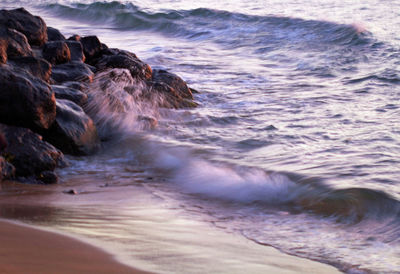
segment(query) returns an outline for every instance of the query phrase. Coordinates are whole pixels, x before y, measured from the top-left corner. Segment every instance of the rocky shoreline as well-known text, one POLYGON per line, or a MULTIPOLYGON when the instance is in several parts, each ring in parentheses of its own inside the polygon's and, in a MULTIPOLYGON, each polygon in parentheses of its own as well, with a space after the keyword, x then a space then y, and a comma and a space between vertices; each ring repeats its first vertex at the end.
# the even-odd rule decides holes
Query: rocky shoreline
MULTIPOLYGON (((94 85, 103 95, 101 99, 112 101, 112 111, 120 113, 126 111, 123 105, 114 103, 114 92, 130 94, 135 100, 146 101, 161 108, 184 108, 197 106, 193 99, 193 90, 178 76, 164 70, 153 70, 150 66, 139 59, 134 53, 114 48, 109 48, 95 36, 82 37, 76 34, 67 39, 55 28, 47 27, 43 19, 30 13, 23 8, 0 11, 0 181, 10 179, 28 183, 48 184, 57 183, 58 179, 54 169, 68 165, 63 153, 77 156, 94 154, 101 148, 102 142, 106 137, 98 128, 96 97, 90 92, 94 85), (122 78, 125 82, 118 90, 114 87, 122 78)), ((152 117, 137 116, 137 120, 146 120, 152 127, 157 123, 152 117)))

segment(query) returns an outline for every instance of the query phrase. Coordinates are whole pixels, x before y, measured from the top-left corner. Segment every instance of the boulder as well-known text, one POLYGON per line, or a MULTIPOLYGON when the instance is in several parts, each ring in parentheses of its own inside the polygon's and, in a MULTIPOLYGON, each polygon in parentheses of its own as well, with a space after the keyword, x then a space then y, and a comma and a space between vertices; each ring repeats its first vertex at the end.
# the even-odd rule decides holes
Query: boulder
POLYGON ((81 39, 81 37, 77 34, 75 34, 71 36, 68 38, 68 40, 73 41, 80 41, 81 39))
POLYGON ((13 165, 6 161, 6 160, 4 157, 0 156, 0 182, 4 180, 11 179, 15 176, 15 168, 13 165))
POLYGON ((96 61, 95 66, 100 70, 104 70, 108 68, 123 68, 129 70, 133 78, 140 79, 146 79, 150 80, 152 76, 152 71, 150 66, 143 62, 134 54, 127 51, 116 49, 109 49, 104 51, 104 54, 96 61))
POLYGON ((52 64, 60 64, 68 62, 71 60, 71 55, 69 47, 68 47, 66 42, 62 41, 52 41, 47 43, 46 43, 43 48, 43 57, 52 64))
POLYGON ((146 82, 148 87, 148 97, 152 98, 151 100, 159 101, 159 106, 167 108, 187 108, 196 107, 197 105, 193 100, 193 96, 191 90, 183 80, 178 76, 174 74, 168 72, 164 70, 154 70, 153 73, 152 80, 146 82))
POLYGON ((71 101, 60 99, 57 102, 57 113, 56 120, 49 130, 45 132, 45 139, 60 149, 65 153, 76 155, 87 155, 97 151, 100 145, 100 141, 98 137, 97 130, 91 118, 85 114, 81 107, 80 107, 71 101))
POLYGON ((33 55, 32 50, 25 35, 20 32, 16 31, 16 30, 3 27, 0 27, 0 38, 7 41, 7 54, 9 58, 14 57, 27 56, 31 56, 33 55))
POLYGON ((73 61, 77 61, 84 62, 86 58, 83 52, 83 48, 81 43, 77 41, 70 41, 68 40, 64 42, 66 42, 71 54, 71 60, 73 61))
POLYGON ((51 65, 45 60, 41 58, 37 58, 32 56, 27 56, 29 57, 19 57, 13 58, 8 62, 12 65, 20 68, 23 69, 28 72, 33 76, 37 77, 46 82, 50 82, 51 71, 52 73, 51 65))
POLYGON ((0 94, 0 122, 11 125, 26 127, 36 130, 37 129, 48 129, 55 119, 56 109, 55 97, 53 92, 48 84, 23 70, 3 65, 4 66, 0 66, 0 81, 1 85, 0 94))
POLYGON ((64 99, 69 100, 82 107, 83 106, 87 103, 88 97, 87 95, 79 90, 73 88, 60 85, 52 85, 52 90, 54 91, 56 99, 64 99))
POLYGON ((94 73, 92 71, 89 67, 89 66, 81 62, 73 61, 75 62, 71 62, 54 66, 52 70, 52 78, 55 82, 60 83, 66 82, 69 81, 85 81, 92 82, 94 73))
POLYGON ((27 11, 23 8, 20 8, 12 10, 0 10, 0 25, 4 26, 8 28, 14 29, 22 33, 26 36, 28 40, 31 45, 41 46, 47 42, 47 27, 43 19, 37 16, 34 16, 27 11))
POLYGON ((43 171, 52 171, 57 167, 62 167, 66 165, 63 155, 60 151, 50 144, 42 140, 42 137, 28 129, 0 124, 0 131, 2 131, 7 139, 8 145, 2 155, 15 167, 16 176, 21 177, 28 177, 33 176, 39 179, 43 171))
POLYGON ((0 64, 5 64, 7 61, 7 47, 8 45, 7 40, 0 38, 0 64))
POLYGON ((47 27, 47 31, 48 41, 62 41, 66 40, 65 36, 61 34, 61 32, 57 29, 51 27, 47 27))
POLYGON ((175 74, 169 72, 164 70, 160 70, 156 69, 157 70, 153 70, 152 79, 153 82, 160 83, 164 83, 166 84, 175 90, 180 97, 187 99, 193 99, 193 97, 192 93, 190 89, 187 85, 185 81, 175 74))
POLYGON ((84 53, 86 57, 89 61, 99 56, 102 50, 102 45, 100 41, 97 36, 88 36, 80 38, 80 42, 81 42, 83 47, 84 53))

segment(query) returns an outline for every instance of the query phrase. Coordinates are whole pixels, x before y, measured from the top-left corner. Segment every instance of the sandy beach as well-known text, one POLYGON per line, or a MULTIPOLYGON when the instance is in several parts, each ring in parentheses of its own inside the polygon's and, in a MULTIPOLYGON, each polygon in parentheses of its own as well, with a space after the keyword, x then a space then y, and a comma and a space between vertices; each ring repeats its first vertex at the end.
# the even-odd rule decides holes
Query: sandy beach
POLYGON ((103 188, 93 181, 73 180, 60 185, 45 186, 27 185, 12 182, 2 183, 0 209, 0 216, 8 220, 0 222, 0 273, 148 273, 136 269, 142 269, 155 273, 242 273, 246 269, 251 273, 338 273, 337 269, 331 266, 282 253, 271 247, 259 245, 242 237, 216 229, 206 223, 188 219, 183 211, 176 211, 177 205, 155 196, 139 186, 127 188, 119 186, 103 188), (63 189, 73 188, 78 191, 78 195, 63 195, 63 189))
POLYGON ((140 271, 119 263, 109 254, 93 246, 84 243, 71 237, 34 228, 29 226, 13 223, 8 221, 0 220, 0 273, 95 273, 147 273, 149 272, 140 271))

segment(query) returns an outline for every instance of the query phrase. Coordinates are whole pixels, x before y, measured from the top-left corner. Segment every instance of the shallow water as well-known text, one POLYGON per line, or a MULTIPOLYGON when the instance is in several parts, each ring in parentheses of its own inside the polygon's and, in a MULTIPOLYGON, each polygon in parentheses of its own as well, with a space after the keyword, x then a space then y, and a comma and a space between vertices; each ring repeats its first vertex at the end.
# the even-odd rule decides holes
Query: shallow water
MULTIPOLYGON (((400 187, 399 176, 400 128, 398 123, 399 107, 399 39, 400 21, 398 13, 400 3, 396 1, 283 1, 221 2, 199 1, 144 1, 98 2, 40 1, 35 3, 1 0, 2 6, 27 6, 31 11, 41 15, 50 26, 58 27, 66 36, 76 33, 98 35, 107 45, 133 51, 154 68, 164 68, 178 74, 201 93, 194 95, 200 106, 193 110, 166 111, 132 102, 129 113, 117 116, 104 125, 106 132, 110 127, 119 138, 105 144, 102 156, 74 162, 69 169, 59 171, 65 178, 89 171, 96 175, 106 170, 111 182, 128 178, 140 169, 155 180, 149 186, 155 193, 184 204, 194 214, 224 230, 241 235, 257 243, 275 246, 284 252, 329 263, 345 271, 358 269, 375 272, 400 272, 400 187), (158 128, 150 130, 135 121, 139 114, 158 119, 158 128)), ((91 88, 97 95, 95 82, 91 88)))

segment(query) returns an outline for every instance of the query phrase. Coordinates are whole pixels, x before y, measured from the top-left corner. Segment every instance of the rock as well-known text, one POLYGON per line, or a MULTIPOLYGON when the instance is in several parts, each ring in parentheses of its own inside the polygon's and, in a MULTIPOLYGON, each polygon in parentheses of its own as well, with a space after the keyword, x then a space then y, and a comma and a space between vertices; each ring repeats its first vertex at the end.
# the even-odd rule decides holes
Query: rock
POLYGON ((102 49, 102 45, 97 36, 88 36, 80 38, 80 42, 81 42, 83 47, 84 53, 86 57, 89 61, 100 55, 102 49))
POLYGON ((71 62, 59 65, 54 66, 52 70, 52 79, 54 79, 56 83, 61 83, 69 81, 86 81, 90 82, 93 80, 93 76, 94 74, 89 67, 85 64, 81 62, 73 61, 75 62, 71 62))
POLYGON ((132 76, 137 79, 151 79, 152 73, 151 67, 143 62, 134 54, 127 51, 116 49, 107 49, 102 57, 97 60, 95 66, 100 70, 104 70, 108 68, 124 68, 129 70, 132 76))
POLYGON ((3 133, 0 132, 0 153, 5 150, 5 149, 7 146, 7 142, 3 133))
POLYGON ((32 56, 33 54, 32 50, 25 35, 20 32, 13 29, 6 28, 4 27, 0 27, 0 38, 6 40, 7 44, 7 54, 9 58, 14 57, 28 56, 32 56))
POLYGON ((16 168, 16 176, 26 177, 33 176, 40 176, 41 173, 45 171, 53 171, 57 166, 61 167, 66 165, 62 153, 53 146, 48 143, 43 141, 41 136, 28 129, 0 124, 0 129, 4 134, 7 141, 8 145, 3 154, 8 161, 16 168))
POLYGON ((72 36, 68 38, 68 40, 73 41, 80 41, 81 39, 81 37, 79 35, 75 34, 73 35, 72 36))
POLYGON ((47 27, 47 31, 48 41, 62 41, 66 40, 65 36, 61 34, 61 32, 57 29, 51 27, 47 27))
POLYGON ((78 193, 75 189, 71 189, 69 190, 64 190, 63 192, 64 194, 77 195, 78 193))
POLYGON ((52 70, 51 69, 51 65, 45 60, 41 58, 38 58, 31 56, 27 57, 20 57, 12 58, 9 62, 9 63, 22 69, 23 69, 28 72, 33 76, 37 77, 46 82, 49 82, 52 70))
POLYGON ((4 180, 10 179, 14 178, 15 174, 15 168, 13 165, 6 161, 6 160, 4 157, 0 156, 0 182, 4 180))
POLYGON ((42 172, 35 178, 41 181, 42 183, 47 184, 56 184, 58 181, 58 176, 52 171, 47 170, 42 172))
POLYGON ((77 41, 69 41, 67 40, 66 42, 68 47, 69 47, 71 55, 71 60, 73 61, 77 61, 84 62, 86 58, 83 52, 83 48, 81 43, 77 41))
POLYGON ((48 85, 43 81, 34 77, 23 70, 6 66, 0 66, 0 81, 1 85, 0 94, 0 123, 31 128, 32 129, 48 129, 55 119, 56 109, 55 96, 49 85, 48 85))
POLYGON ((2 38, 0 38, 0 64, 5 64, 7 61, 7 47, 8 45, 7 40, 6 40, 2 38))
POLYGON ((56 120, 50 129, 46 131, 44 136, 46 140, 57 147, 65 153, 76 155, 87 155, 96 151, 100 147, 100 142, 97 134, 97 130, 91 118, 85 114, 81 107, 72 102, 67 100, 59 99, 57 102, 57 113, 56 120))
POLYGON ((64 99, 69 100, 82 107, 83 106, 87 103, 88 97, 87 95, 79 90, 72 88, 64 86, 58 85, 51 85, 52 89, 55 94, 56 99, 64 99))
POLYGON ((155 69, 157 70, 153 70, 152 79, 153 82, 161 83, 165 83, 166 84, 175 90, 180 97, 187 99, 193 99, 193 96, 191 91, 187 85, 185 81, 184 81, 178 76, 174 74, 164 70, 159 70, 155 69))
POLYGON ((87 90, 88 87, 86 83, 73 81, 69 81, 67 82, 63 82, 63 86, 71 88, 76 89, 83 92, 86 90, 87 90))
POLYGON ((69 47, 68 47, 66 42, 62 41, 52 41, 47 43, 46 43, 43 48, 43 57, 52 64, 60 64, 68 62, 71 60, 71 55, 69 47))
POLYGON ((4 26, 8 28, 14 29, 22 33, 26 36, 28 40, 31 45, 41 46, 47 42, 47 27, 43 19, 37 16, 34 16, 27 11, 23 8, 20 8, 12 10, 0 10, 0 25, 4 26))

